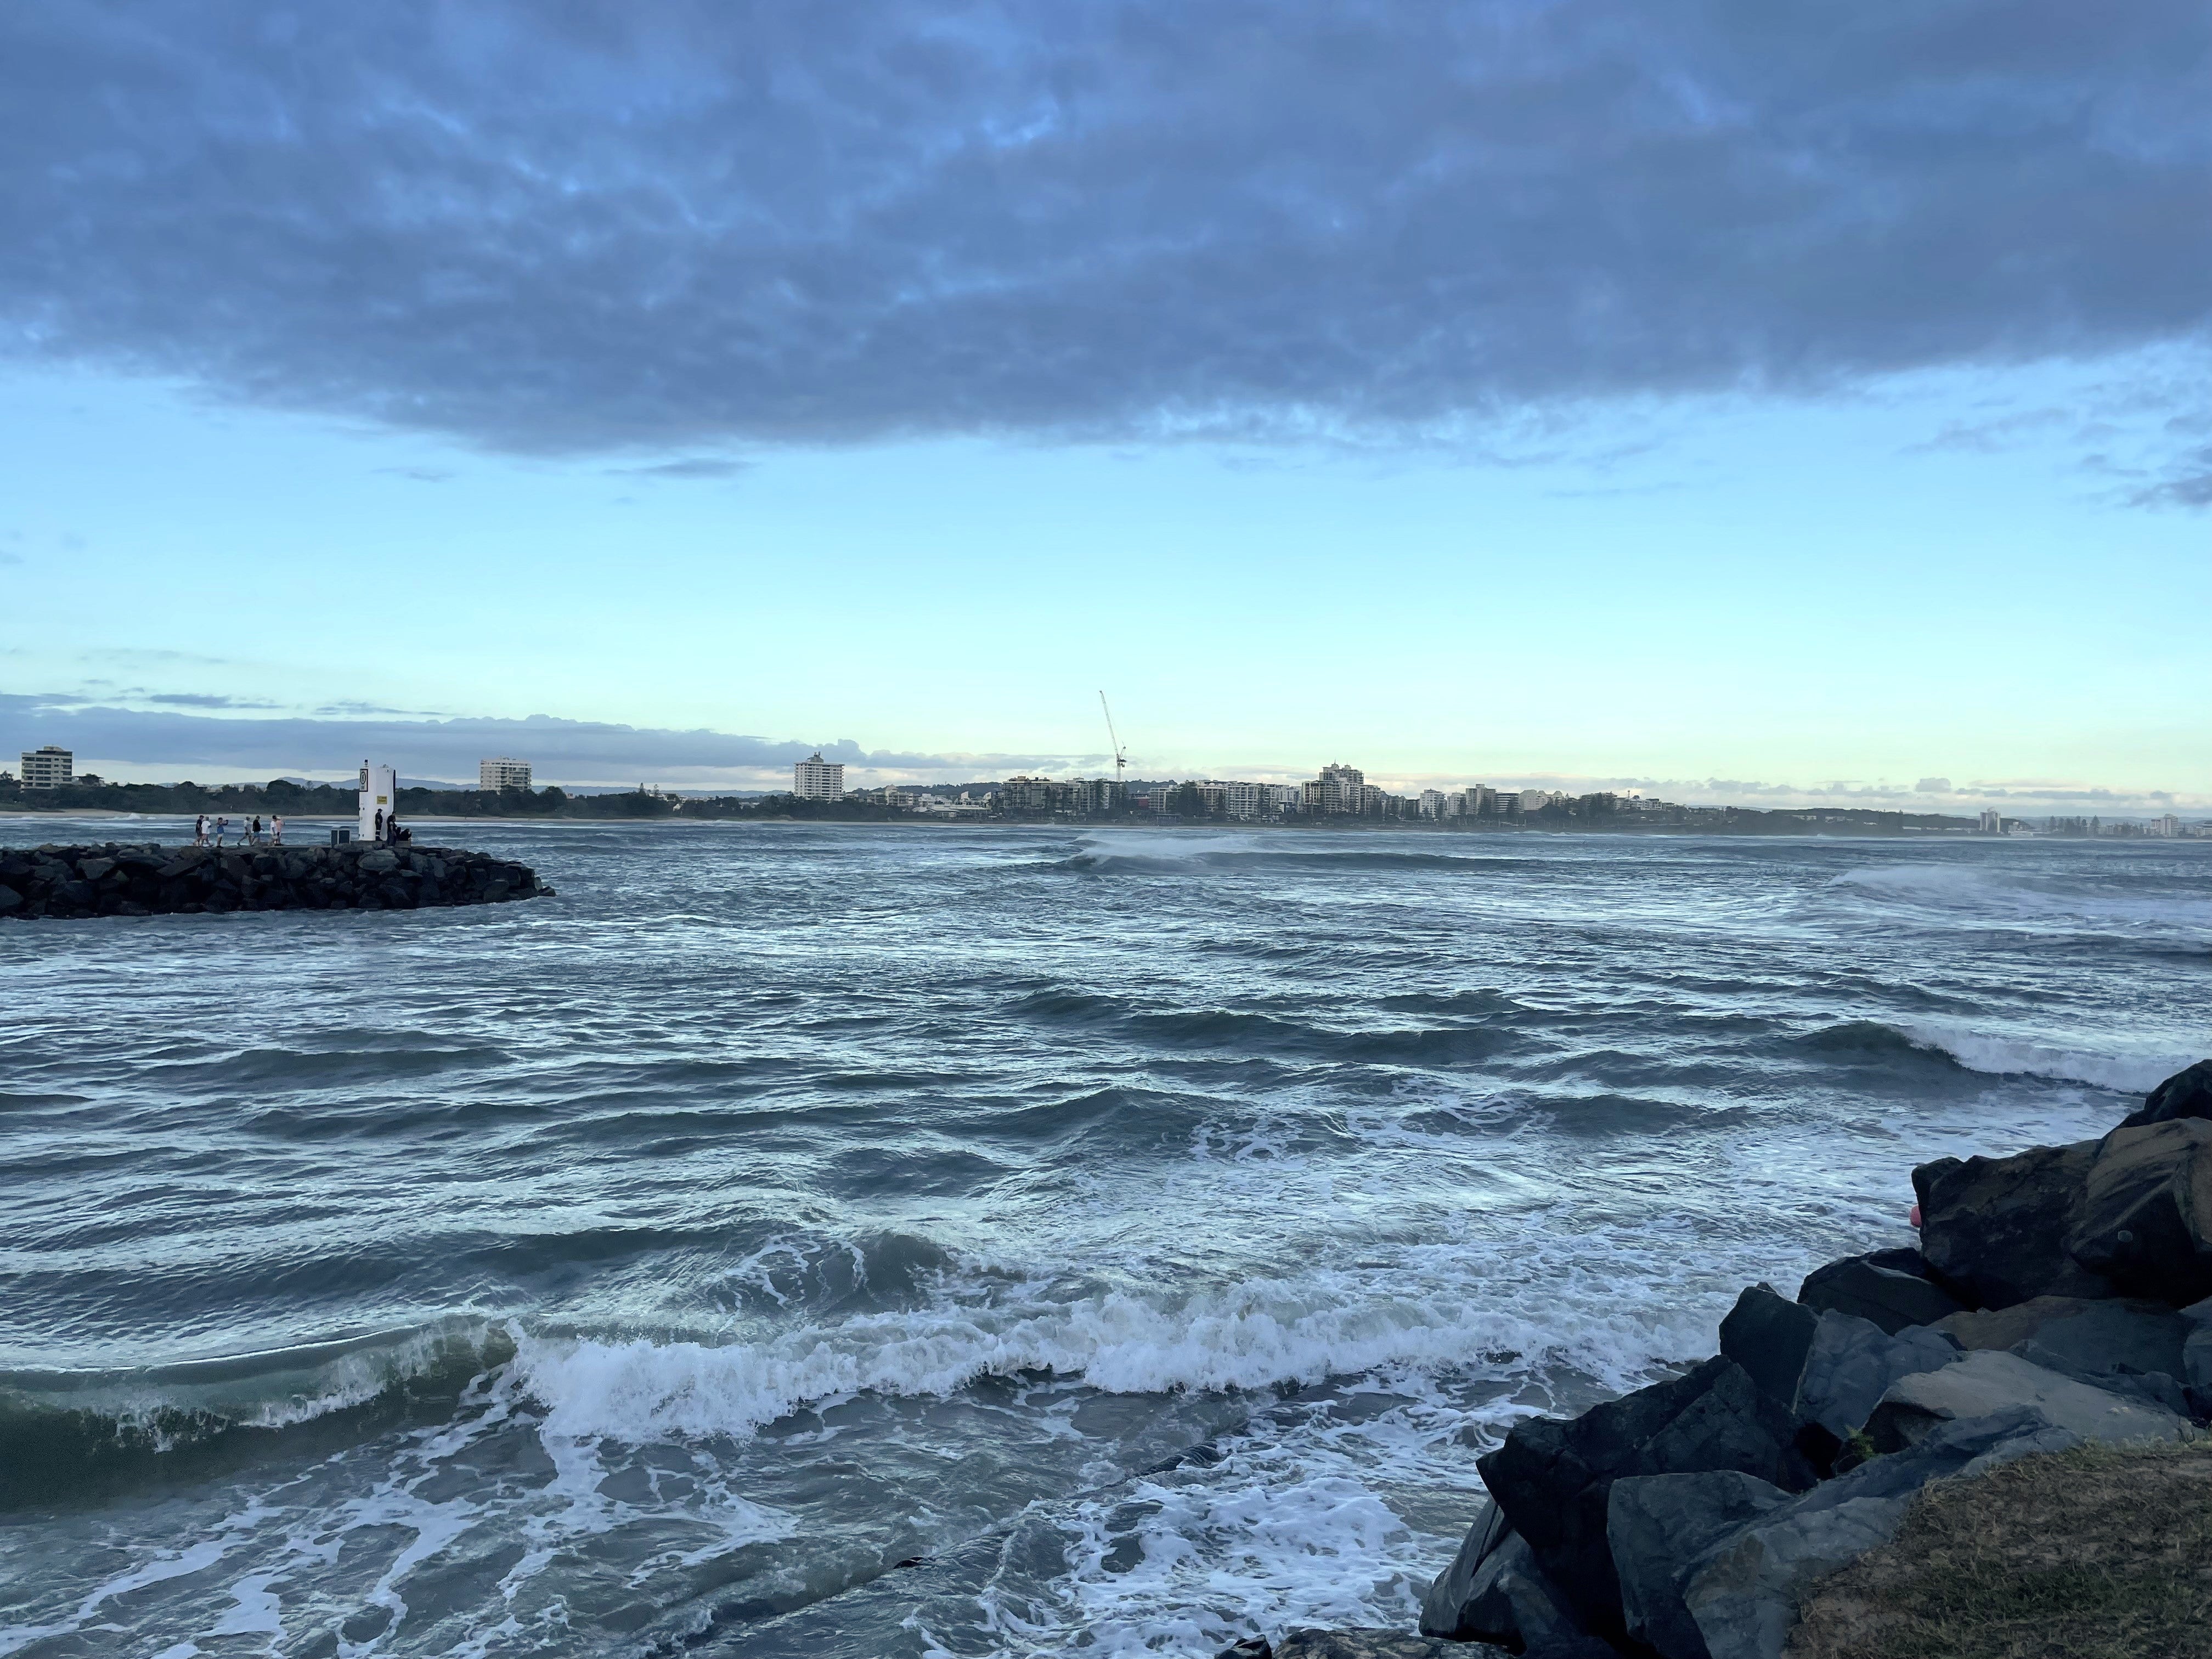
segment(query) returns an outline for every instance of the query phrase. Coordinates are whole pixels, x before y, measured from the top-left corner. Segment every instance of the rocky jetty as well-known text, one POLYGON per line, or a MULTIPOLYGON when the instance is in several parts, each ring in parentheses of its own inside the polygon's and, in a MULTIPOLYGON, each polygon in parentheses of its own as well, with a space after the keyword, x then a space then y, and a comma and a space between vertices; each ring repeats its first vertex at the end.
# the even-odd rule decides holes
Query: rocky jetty
POLYGON ((1423 1659, 1501 1651, 1549 1659, 1657 1655, 1662 1659, 1783 1659, 1802 1608, 1822 1583, 1888 1542, 1931 1483, 1985 1475, 2034 1454, 2191 1440, 2212 1419, 2212 1060, 2172 1078, 2103 1138, 1996 1158, 1942 1159, 1915 1170, 1920 1247, 1849 1257, 1808 1274, 1793 1299, 1763 1284, 1745 1289, 1719 1331, 1721 1352, 1689 1370, 1567 1419, 1522 1422, 1476 1464, 1489 1496, 1454 1560, 1425 1598, 1419 1632, 1301 1631, 1236 1644, 1222 1659, 1423 1659))
POLYGON ((325 848, 166 848, 156 845, 45 846, 27 850, 0 849, 0 918, 58 919, 288 909, 406 909, 486 903, 550 896, 554 890, 526 866, 461 849, 356 842, 325 848))

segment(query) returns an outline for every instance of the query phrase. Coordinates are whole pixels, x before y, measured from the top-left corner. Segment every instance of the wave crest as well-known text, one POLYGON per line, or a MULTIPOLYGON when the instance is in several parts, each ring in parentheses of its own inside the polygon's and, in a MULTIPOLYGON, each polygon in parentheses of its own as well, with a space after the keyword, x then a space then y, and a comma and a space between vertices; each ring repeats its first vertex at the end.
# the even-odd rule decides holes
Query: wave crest
POLYGON ((1390 1364, 1462 1364, 1481 1352, 1571 1347, 1569 1339, 1513 1316, 1450 1300, 1319 1304, 1279 1285, 1253 1285, 1167 1308, 1120 1291, 1023 1312, 957 1307, 875 1316, 768 1340, 714 1346, 691 1341, 522 1338, 515 1365, 523 1389, 546 1407, 545 1431, 556 1437, 642 1442, 742 1436, 799 1412, 863 1394, 945 1396, 982 1377, 1075 1376, 1105 1393, 1232 1392, 1361 1373, 1390 1364))
POLYGON ((1804 1039, 1808 1048, 1839 1059, 1878 1064, 1907 1062, 1917 1055, 1985 1075, 2038 1077, 2056 1081, 2077 1083, 2124 1094, 2142 1095, 2193 1062, 2193 1056, 2098 1052, 2013 1036, 1977 1033, 1942 1023, 1856 1020, 1821 1029, 1804 1039))
POLYGON ((110 1482, 179 1456, 224 1453, 360 1413, 400 1414, 419 1404, 446 1412, 474 1377, 512 1357, 514 1340, 503 1326, 457 1317, 426 1326, 250 1354, 155 1367, 0 1373, 0 1508, 72 1495, 87 1480, 110 1482))

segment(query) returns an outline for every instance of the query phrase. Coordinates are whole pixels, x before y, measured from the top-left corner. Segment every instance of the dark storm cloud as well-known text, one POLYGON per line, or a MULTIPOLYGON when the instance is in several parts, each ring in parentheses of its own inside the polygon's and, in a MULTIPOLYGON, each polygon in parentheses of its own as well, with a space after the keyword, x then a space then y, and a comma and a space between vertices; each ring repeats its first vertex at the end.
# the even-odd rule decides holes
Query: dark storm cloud
MULTIPOLYGON (((531 759, 543 780, 598 781, 720 771, 782 771, 814 750, 856 768, 986 777, 1060 760, 1036 756, 951 757, 864 750, 851 739, 820 744, 730 734, 702 729, 682 731, 532 716, 526 719, 236 718, 123 708, 66 694, 0 694, 0 754, 56 742, 82 756, 137 766, 188 764, 236 768, 245 776, 347 769, 368 757, 392 760, 410 775, 473 775, 479 759, 501 753, 531 759)), ((145 700, 173 703, 189 699, 171 696, 145 700)))
POLYGON ((0 9, 0 313, 18 351, 187 377, 244 398, 424 427, 513 449, 566 451, 971 432, 1099 436, 1401 432, 1530 401, 1738 386, 1812 391, 1886 371, 2098 352, 2201 333, 2208 318, 2208 9, 2198 0, 1892 0, 1811 7, 1726 0, 1510 0, 1504 3, 814 3, 125 8, 49 1, 0 9))

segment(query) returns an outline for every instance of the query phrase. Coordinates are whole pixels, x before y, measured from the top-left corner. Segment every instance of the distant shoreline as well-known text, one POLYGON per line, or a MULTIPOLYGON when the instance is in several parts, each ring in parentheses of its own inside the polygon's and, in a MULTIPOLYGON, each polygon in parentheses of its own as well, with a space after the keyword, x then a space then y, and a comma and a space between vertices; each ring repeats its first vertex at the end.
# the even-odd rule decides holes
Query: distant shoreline
MULTIPOLYGON (((879 820, 759 816, 726 818, 639 817, 628 816, 441 814, 417 813, 405 818, 406 825, 526 824, 550 827, 574 824, 620 824, 652 829, 690 830, 717 824, 798 824, 845 830, 875 830, 891 829, 1036 830, 1050 830, 1090 832, 1158 833, 1164 830, 1319 833, 1400 833, 1474 839, 1504 836, 1762 839, 1803 839, 1964 842, 2064 840, 2103 842, 2108 838, 2045 835, 1997 836, 1957 829, 1885 828, 1875 825, 1798 826, 1770 829, 1747 826, 1628 825, 1604 828, 1541 824, 1516 824, 1467 830, 1413 822, 1303 823, 1238 822, 1152 824, 1120 821, 1066 822, 1012 819, 951 819, 920 813, 879 820)), ((192 819, 193 813, 133 812, 108 808, 0 809, 0 823, 76 818, 146 822, 192 819)), ((286 815, 288 827, 327 827, 353 823, 353 816, 286 815)), ((241 834, 234 818, 231 835, 241 834)))

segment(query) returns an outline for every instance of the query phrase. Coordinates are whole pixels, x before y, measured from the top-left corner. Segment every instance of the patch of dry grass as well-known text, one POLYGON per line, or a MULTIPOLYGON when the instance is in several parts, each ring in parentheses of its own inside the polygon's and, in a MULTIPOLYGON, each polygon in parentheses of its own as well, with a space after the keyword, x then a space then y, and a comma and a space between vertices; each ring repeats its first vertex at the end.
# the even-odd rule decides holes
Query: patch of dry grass
POLYGON ((2094 1445, 2021 1460, 1978 1479, 1939 1482, 1916 1499, 1895 1539, 1826 1582, 1806 1606, 1787 1650, 1788 1659, 2212 1659, 2212 1442, 2124 1448, 2094 1445))

